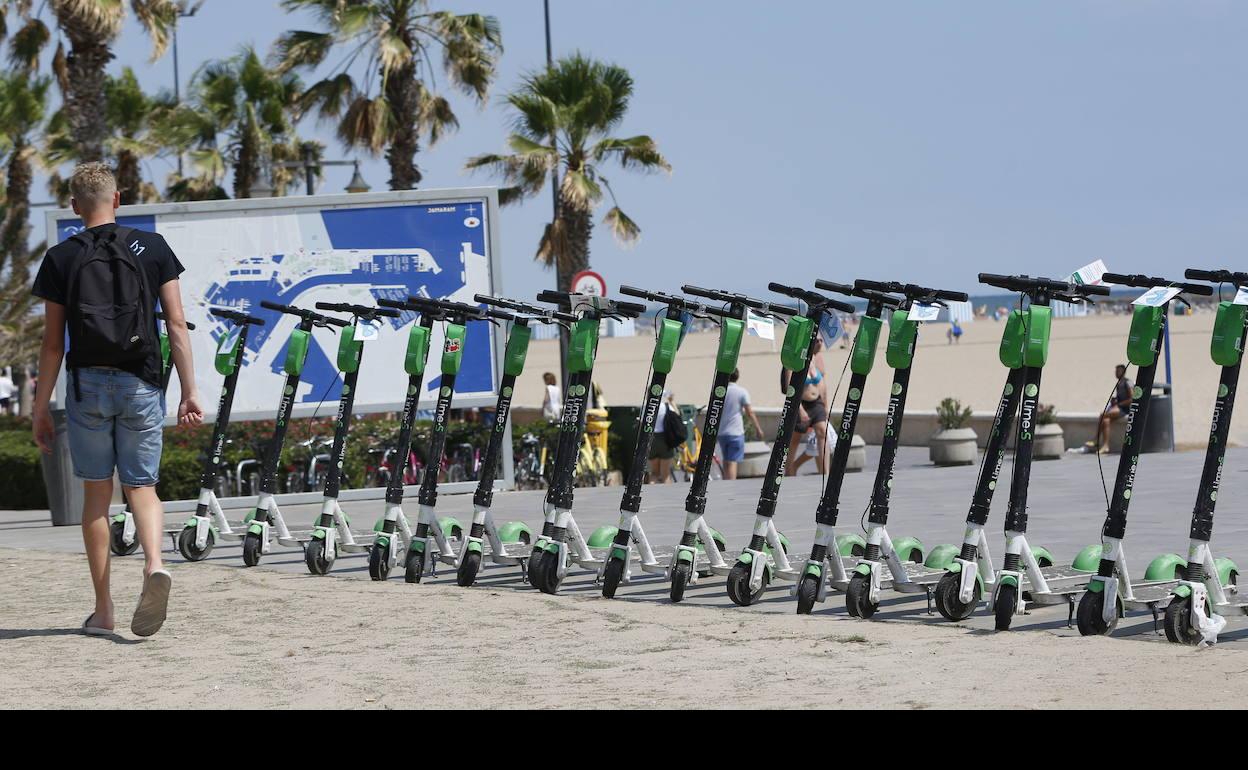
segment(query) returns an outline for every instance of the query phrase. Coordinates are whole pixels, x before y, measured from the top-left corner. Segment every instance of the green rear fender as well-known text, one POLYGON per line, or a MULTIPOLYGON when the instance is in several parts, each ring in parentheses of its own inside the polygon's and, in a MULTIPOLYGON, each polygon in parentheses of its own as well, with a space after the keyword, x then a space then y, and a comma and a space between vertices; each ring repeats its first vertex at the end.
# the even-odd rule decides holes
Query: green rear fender
POLYGON ((1039 567, 1052 567, 1056 562, 1051 552, 1046 548, 1042 546, 1037 546, 1032 549, 1033 556, 1036 558, 1039 567))
POLYGON ((1099 544, 1088 545, 1078 553, 1072 562, 1072 568, 1082 572, 1094 573, 1098 570, 1103 551, 1103 546, 1099 544))
POLYGON ((532 542, 532 531, 525 523, 518 521, 511 521, 506 523, 497 530, 498 538, 505 544, 524 543, 528 543, 532 542))
POLYGON ((603 525, 594 530, 587 542, 588 545, 593 548, 606 548, 610 547, 618 531, 617 527, 609 525, 603 525))
POLYGON ((932 548, 923 565, 929 569, 938 570, 948 569, 949 565, 953 563, 960 553, 960 548, 951 544, 942 544, 932 548))
POLYGON ((1215 558, 1215 564, 1221 583, 1225 587, 1237 584, 1238 568, 1235 562, 1226 557, 1215 558))
POLYGON ((438 525, 444 537, 451 538, 462 538, 464 530, 462 524, 454 517, 447 516, 438 518, 438 525))
POLYGON ((1181 579, 1182 573, 1187 564, 1186 560, 1180 555, 1172 553, 1167 553, 1154 558, 1149 564, 1146 570, 1145 581, 1163 581, 1181 579))
POLYGON ((919 539, 911 537, 904 537, 893 543, 894 551, 903 562, 923 563, 925 550, 923 543, 919 539))
POLYGON ((861 556, 865 553, 866 543, 865 539, 857 534, 843 534, 836 537, 836 545, 838 553, 842 556, 861 556))

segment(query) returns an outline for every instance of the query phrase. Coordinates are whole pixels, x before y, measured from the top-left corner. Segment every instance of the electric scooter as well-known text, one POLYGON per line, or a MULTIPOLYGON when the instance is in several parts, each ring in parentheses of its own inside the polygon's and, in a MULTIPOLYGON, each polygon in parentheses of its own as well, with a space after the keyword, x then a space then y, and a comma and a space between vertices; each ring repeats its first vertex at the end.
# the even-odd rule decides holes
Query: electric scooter
MULTIPOLYGON (((110 523, 110 549, 113 554, 119 556, 132 555, 139 547, 139 543, 133 513, 129 507, 129 501, 123 490, 124 510, 112 516, 110 523)), ((162 393, 167 390, 172 370, 171 361, 171 350, 167 330, 162 327, 158 334, 161 355, 162 375, 161 383, 162 393)), ((165 321, 165 314, 158 311, 155 315, 159 322, 165 321)), ((192 331, 196 328, 193 323, 187 322, 187 328, 192 331)))
POLYGON ((816 509, 816 532, 811 552, 799 580, 794 587, 798 614, 810 614, 816 601, 825 602, 829 585, 844 588, 850 581, 843 558, 853 552, 856 540, 865 547, 865 541, 848 534, 838 536, 836 531, 841 491, 867 379, 874 363, 882 326, 882 313, 897 309, 903 301, 889 294, 817 279, 815 288, 868 300, 867 307, 861 319, 850 354, 851 379, 841 418, 836 427, 837 440, 828 469, 826 485, 816 509))
MULTIPOLYGON (((722 316, 721 311, 713 310, 683 297, 621 285, 619 293, 664 305, 664 309, 656 319, 654 352, 651 359, 650 374, 639 413, 636 438, 629 473, 625 480, 618 526, 607 557, 602 563, 599 576, 604 598, 614 598, 619 585, 632 581, 632 551, 635 544, 643 572, 666 574, 668 567, 655 553, 644 531, 639 518, 643 485, 647 471, 647 463, 656 429, 662 431, 662 426, 656 424, 667 378, 673 366, 683 336, 686 317, 722 316)), ((714 446, 713 439, 703 435, 704 448, 714 446)), ((694 559, 690 555, 688 564, 692 565, 694 559)))
POLYGON ((645 311, 645 305, 613 300, 594 295, 544 291, 537 296, 538 301, 554 305, 578 317, 571 331, 567 357, 568 378, 551 483, 544 502, 545 514, 542 533, 534 545, 528 566, 529 582, 548 594, 557 594, 572 562, 595 570, 601 562, 591 551, 573 517, 574 477, 579 448, 585 428, 586 413, 592 391, 592 371, 596 355, 601 321, 608 318, 620 319, 637 317, 645 311))
POLYGON ((249 326, 263 326, 265 321, 242 312, 225 309, 211 308, 209 313, 233 325, 219 338, 214 364, 216 371, 225 377, 218 405, 213 433, 203 467, 200 490, 195 513, 176 534, 176 546, 183 557, 189 561, 195 562, 205 560, 212 551, 218 539, 240 540, 244 535, 231 528, 215 492, 217 476, 220 470, 232 406, 240 372, 243 367, 249 326))
POLYGON ((572 315, 513 300, 479 294, 474 297, 475 302, 516 312, 493 311, 494 317, 511 321, 505 350, 503 370, 492 429, 482 463, 482 469, 473 500, 474 514, 467 538, 460 550, 457 568, 457 585, 468 588, 474 584, 483 561, 485 540, 489 541, 489 558, 495 565, 519 565, 523 577, 528 555, 510 554, 508 545, 530 546, 533 538, 531 529, 521 521, 506 522, 501 528, 496 526, 491 513, 496 475, 503 446, 507 438, 507 428, 515 381, 523 371, 532 332, 530 323, 566 324, 577 320, 572 315))
POLYGON ((305 564, 312 575, 326 575, 337 559, 339 548, 345 549, 357 545, 350 524, 339 503, 338 498, 347 449, 347 440, 357 388, 359 369, 365 342, 379 338, 378 318, 397 318, 401 314, 397 310, 344 303, 317 302, 315 306, 318 310, 352 315, 353 324, 345 327, 339 336, 337 367, 344 377, 335 425, 329 468, 326 474, 321 511, 304 548, 305 564))
MULTIPOLYGON (((1086 303, 1091 295, 1107 296, 1110 292, 1108 287, 1072 283, 1039 277, 998 275, 981 273, 978 278, 981 283, 1021 294, 1028 299, 1028 307, 1013 310, 1007 318, 999 348, 999 359, 1009 370, 987 442, 966 521, 966 528, 958 557, 951 562, 935 586, 935 606, 942 616, 954 622, 968 619, 986 591, 995 587, 995 572, 985 529, 1026 380, 1028 367, 1041 368, 1047 360, 1051 309, 1050 300, 1057 299, 1072 303, 1086 303)), ((1040 568, 1053 566, 1052 556, 1045 548, 1036 547, 1034 551, 1040 568)))
POLYGON ((799 580, 802 574, 792 566, 773 520, 788 457, 790 440, 797 423, 798 407, 823 320, 834 311, 853 313, 856 309, 853 305, 810 291, 773 282, 768 285, 769 290, 808 304, 807 312, 789 317, 781 352, 782 366, 791 372, 785 392, 786 396, 757 506, 753 535, 728 572, 726 589, 729 597, 738 606, 750 606, 761 598, 773 576, 793 581, 799 580))
POLYGON ((297 317, 299 321, 288 342, 283 369, 285 375, 281 400, 264 464, 256 509, 245 517, 246 533, 243 538, 243 560, 247 567, 255 567, 271 548, 271 530, 276 528, 278 543, 288 547, 300 547, 301 543, 292 535, 283 518, 274 496, 277 489, 277 471, 309 346, 314 328, 349 327, 349 322, 312 311, 264 300, 260 304, 262 308, 297 317))
POLYGON ((1126 429, 1113 491, 1102 532, 1103 549, 1096 575, 1091 577, 1079 602, 1077 614, 1078 627, 1082 635, 1108 634, 1115 628, 1127 602, 1134 600, 1132 583, 1124 552, 1127 518, 1149 413, 1156 370, 1166 337, 1170 301, 1187 302, 1181 295, 1212 296, 1213 288, 1209 285, 1178 282, 1150 276, 1106 273, 1102 279, 1108 283, 1148 289, 1147 293, 1136 301, 1127 348, 1128 361, 1137 366, 1137 376, 1131 404, 1125 417, 1126 429))
MULTIPOLYGON (((450 543, 451 538, 463 538, 462 526, 449 516, 439 521, 436 515, 437 490, 440 470, 445 450, 446 435, 456 380, 461 364, 468 322, 486 320, 497 312, 458 302, 439 300, 435 306, 445 320, 444 345, 441 360, 441 378, 425 468, 418 491, 418 516, 415 530, 409 540, 405 566, 405 582, 420 583, 426 573, 433 573, 437 562, 456 566, 458 556, 450 543), (431 532, 436 552, 430 545, 431 532)), ((424 298, 410 297, 407 303, 378 300, 381 305, 398 309, 417 310, 429 306, 424 298)))
POLYGON ((853 570, 845 590, 847 610, 851 616, 869 619, 878 609, 885 565, 891 574, 893 589, 902 592, 917 592, 903 561, 923 562, 923 546, 917 539, 905 538, 895 543, 886 532, 896 455, 898 449, 919 325, 924 309, 944 305, 944 301, 967 301, 968 294, 898 283, 857 280, 854 287, 902 295, 905 299, 893 313, 886 352, 886 361, 894 372, 879 462, 868 509, 866 543, 863 556, 853 570))
MULTIPOLYGON (((1190 528, 1188 554, 1182 579, 1171 589, 1169 602, 1165 608, 1164 625, 1166 637, 1170 642, 1186 644, 1214 644, 1225 623, 1223 615, 1237 612, 1248 615, 1248 602, 1237 596, 1238 566, 1228 558, 1215 558, 1210 546, 1214 509, 1216 504, 1242 359, 1248 337, 1248 305, 1224 301, 1219 303, 1211 344, 1211 358, 1222 368, 1204 466, 1190 528)), ((1187 279, 1230 284, 1239 292, 1248 286, 1248 273, 1223 270, 1189 270, 1184 274, 1187 279)))

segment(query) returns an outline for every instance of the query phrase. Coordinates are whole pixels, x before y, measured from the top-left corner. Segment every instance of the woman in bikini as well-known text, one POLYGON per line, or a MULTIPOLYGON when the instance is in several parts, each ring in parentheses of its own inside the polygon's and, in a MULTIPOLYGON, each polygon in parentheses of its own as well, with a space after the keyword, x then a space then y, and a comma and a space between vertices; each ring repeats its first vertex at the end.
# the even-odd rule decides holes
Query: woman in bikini
MULTIPOLYGON (((789 455, 790 461, 786 468, 786 476, 794 476, 800 467, 810 458, 805 452, 798 454, 799 449, 810 431, 815 431, 818 444, 818 454, 815 459, 820 473, 825 473, 828 408, 826 404, 827 396, 827 380, 822 360, 823 344, 821 337, 816 343, 814 354, 811 358, 802 394, 798 417, 798 424, 790 440, 789 455)), ((786 369, 783 376, 786 387, 789 373, 786 369)))

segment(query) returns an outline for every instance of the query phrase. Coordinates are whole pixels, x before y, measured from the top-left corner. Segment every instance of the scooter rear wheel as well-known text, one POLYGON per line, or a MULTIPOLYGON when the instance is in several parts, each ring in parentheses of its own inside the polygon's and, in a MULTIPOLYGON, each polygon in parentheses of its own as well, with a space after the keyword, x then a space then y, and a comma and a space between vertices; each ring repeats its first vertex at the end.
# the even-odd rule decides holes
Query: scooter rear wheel
POLYGON ((136 552, 140 546, 137 536, 133 543, 126 544, 124 541, 124 522, 112 522, 110 526, 110 549, 113 554, 119 556, 123 556, 130 555, 136 552))
POLYGON ((384 581, 388 579, 391 566, 388 557, 388 548, 382 548, 375 545, 369 548, 369 574, 371 579, 375 581, 384 581))
POLYGON ((937 584, 935 591, 935 603, 938 610, 945 619, 954 622, 959 622, 970 617, 981 600, 982 595, 978 583, 973 590, 972 601, 968 603, 963 603, 960 598, 961 584, 960 576, 955 573, 946 573, 937 584))
POLYGON ((420 583, 423 577, 424 561, 424 556, 423 552, 413 550, 409 550, 406 555, 405 560, 405 581, 410 584, 420 583))
POLYGON ((764 571, 760 587, 757 591, 751 592, 750 587, 750 576, 751 570, 749 565, 737 562, 732 568, 728 576, 726 585, 729 597, 737 606, 750 606, 761 599, 768 585, 768 573, 764 571))
POLYGON ((691 580, 693 568, 689 563, 678 562, 672 570, 671 582, 669 594, 670 600, 674 603, 678 603, 682 601, 687 587, 691 580))
POLYGON ((262 556, 262 545, 261 536, 249 532, 244 538, 243 543, 243 559, 246 566, 253 567, 258 565, 262 556))
POLYGON ((318 539, 314 539, 305 546, 305 563, 310 573, 314 575, 326 575, 332 567, 332 561, 328 560, 325 541, 318 539))
POLYGON ((474 584, 482 562, 482 554, 474 551, 469 551, 463 555, 459 566, 457 570, 457 584, 461 587, 469 587, 474 584))
POLYGON ((995 620, 995 630, 1000 631, 1009 631, 1018 605, 1018 587, 1011 585, 1003 585, 998 588, 994 610, 995 620))
POLYGON ((1166 638, 1172 643, 1190 645, 1194 646, 1200 641, 1201 636, 1193 627, 1191 620, 1192 604, 1190 597, 1180 598, 1176 597, 1167 605, 1164 616, 1164 627, 1166 638))
POLYGON ((603 597, 609 599, 613 599, 622 580, 624 571, 625 564, 622 559, 614 558, 610 558, 604 569, 602 593, 603 597))
POLYGON ((871 602, 869 597, 870 587, 870 577, 856 572, 851 578, 846 591, 846 603, 847 609, 852 616, 868 619, 874 615, 878 609, 878 604, 871 602))
POLYGON ((809 615, 813 610, 817 598, 819 586, 819 578, 807 574, 798 585, 797 592, 797 614, 802 615, 809 615))
POLYGON ((215 544, 215 537, 211 529, 208 533, 206 544, 202 550, 196 546, 196 530, 192 528, 184 528, 178 537, 178 549, 181 555, 187 560, 193 562, 201 561, 207 558, 214 548, 215 544))
POLYGON ((1101 635, 1106 635, 1110 633, 1117 627, 1118 617, 1116 610, 1112 622, 1106 623, 1103 616, 1104 592, 1085 591, 1080 600, 1077 610, 1076 620, 1078 629, 1082 636, 1101 635))

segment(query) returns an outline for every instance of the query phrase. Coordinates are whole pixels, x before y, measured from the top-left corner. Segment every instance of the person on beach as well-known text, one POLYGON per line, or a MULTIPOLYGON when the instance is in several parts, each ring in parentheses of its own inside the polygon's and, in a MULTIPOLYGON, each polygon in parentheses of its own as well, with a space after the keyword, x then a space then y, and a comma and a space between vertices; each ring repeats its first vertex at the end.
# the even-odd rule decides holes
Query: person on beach
POLYGON ((165 409, 161 357, 156 328, 157 300, 164 315, 173 359, 182 388, 177 421, 183 427, 201 423, 204 415, 196 389, 190 342, 177 278, 184 269, 161 235, 117 226, 114 214, 121 201, 113 175, 104 163, 87 163, 77 166, 70 181, 72 208, 85 225, 79 233, 46 251, 31 292, 44 301, 44 327, 33 413, 33 438, 44 453, 52 453, 56 436, 49 403, 64 358, 67 370, 66 408, 69 446, 74 472, 84 483, 82 529, 95 595, 94 609, 81 626, 88 635, 112 635, 115 612, 110 590, 109 510, 116 471, 134 516, 145 559, 143 589, 131 623, 131 631, 142 638, 156 633, 164 623, 172 580, 161 559, 163 508, 155 488, 158 480, 165 409), (106 283, 113 298, 113 306, 89 303, 106 283), (68 357, 64 348, 67 329, 69 336, 68 357))
POLYGON ((756 415, 752 408, 748 391, 738 384, 740 373, 738 369, 730 375, 730 380, 725 397, 717 440, 723 464, 723 478, 728 481, 737 479, 738 465, 744 458, 745 434, 744 416, 748 416, 758 435, 762 437, 763 433, 756 415))
POLYGON ((548 422, 555 423, 561 419, 562 411, 562 404, 561 393, 557 385, 556 375, 551 372, 543 373, 544 386, 544 398, 542 406, 543 418, 548 422))
MULTIPOLYGON (((825 472, 828 410, 827 405, 827 379, 823 361, 823 340, 821 335, 815 343, 800 400, 798 422, 790 440, 789 456, 791 460, 786 469, 786 476, 795 476, 802 465, 811 458, 807 452, 797 453, 799 448, 810 432, 814 431, 818 448, 816 458, 817 468, 821 474, 825 472)), ((791 372, 785 368, 782 372, 782 393, 786 390, 791 372)))
POLYGON ((1109 439, 1112 422, 1123 419, 1133 400, 1133 386, 1130 380, 1126 378, 1127 366, 1120 364, 1115 367, 1116 384, 1114 394, 1106 406, 1100 418, 1098 433, 1100 444, 1098 451, 1102 454, 1106 454, 1110 452, 1109 439))
POLYGON ((680 412, 672 391, 665 390, 655 417, 654 426, 655 434, 652 439, 649 455, 649 484, 664 484, 673 483, 673 469, 676 447, 685 440, 668 429, 668 411, 679 417, 680 412))

